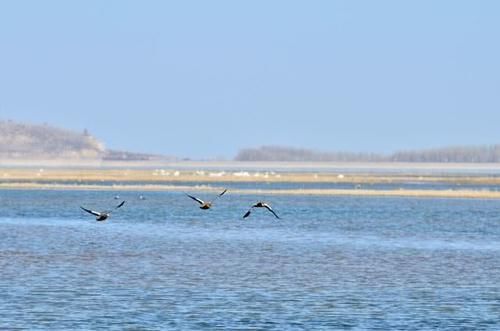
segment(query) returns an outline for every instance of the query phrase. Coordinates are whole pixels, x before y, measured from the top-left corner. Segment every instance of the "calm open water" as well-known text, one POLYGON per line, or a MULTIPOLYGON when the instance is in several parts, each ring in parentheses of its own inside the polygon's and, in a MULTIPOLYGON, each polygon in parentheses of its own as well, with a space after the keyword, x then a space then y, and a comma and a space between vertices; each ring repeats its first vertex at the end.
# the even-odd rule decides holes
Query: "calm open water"
MULTIPOLYGON (((106 222, 95 222, 93 217, 78 209, 81 204, 90 208, 105 209, 118 203, 111 191, 0 191, 0 330, 35 329, 60 330, 76 329, 155 330, 175 329, 184 330, 216 329, 247 330, 500 330, 500 202, 492 200, 290 196, 257 196, 226 194, 209 212, 198 209, 195 202, 180 193, 172 192, 119 193, 128 203, 106 222), (262 198, 270 201, 283 219, 278 221, 264 210, 257 210, 245 221, 240 218, 251 203, 262 198), (148 199, 139 201, 138 194, 142 194, 148 199)), ((201 199, 211 194, 200 193, 201 199)))

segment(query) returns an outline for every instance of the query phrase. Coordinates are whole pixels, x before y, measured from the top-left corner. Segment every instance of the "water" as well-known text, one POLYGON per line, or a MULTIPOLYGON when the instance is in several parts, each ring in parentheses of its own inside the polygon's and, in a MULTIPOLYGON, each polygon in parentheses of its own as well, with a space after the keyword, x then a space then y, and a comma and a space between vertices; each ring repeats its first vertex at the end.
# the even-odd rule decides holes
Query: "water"
MULTIPOLYGON (((106 209, 119 203, 113 191, 5 191, 0 191, 0 329, 37 329, 60 330, 76 329, 153 330, 177 329, 182 330, 216 329, 247 330, 328 330, 335 329, 370 330, 500 330, 500 202, 492 200, 290 196, 266 196, 283 219, 277 220, 264 210, 257 210, 244 222, 241 217, 251 203, 263 197, 228 194, 216 202, 214 209, 206 211, 198 209, 195 202, 177 192, 125 192, 120 194, 128 203, 105 222, 95 222, 93 218, 79 209, 80 205, 96 209, 106 209), (138 200, 141 193, 147 200, 138 200)), ((212 195, 201 193, 201 199, 212 195)))
MULTIPOLYGON (((500 185, 487 183, 457 183, 442 181, 444 182, 405 181, 399 182, 377 183, 339 182, 242 182, 220 181, 215 182, 201 181, 194 182, 174 181, 150 181, 146 182, 138 180, 136 181, 102 181, 98 180, 92 181, 86 181, 64 180, 53 181, 39 180, 38 183, 49 184, 59 184, 75 186, 78 185, 93 185, 101 187, 109 187, 109 189, 117 185, 165 185, 174 188, 184 189, 191 187, 195 190, 201 187, 211 187, 226 188, 244 190, 283 190, 306 189, 358 189, 381 190, 464 190, 487 191, 500 191, 500 185)), ((0 179, 0 183, 33 183, 33 180, 17 180, 0 179)))

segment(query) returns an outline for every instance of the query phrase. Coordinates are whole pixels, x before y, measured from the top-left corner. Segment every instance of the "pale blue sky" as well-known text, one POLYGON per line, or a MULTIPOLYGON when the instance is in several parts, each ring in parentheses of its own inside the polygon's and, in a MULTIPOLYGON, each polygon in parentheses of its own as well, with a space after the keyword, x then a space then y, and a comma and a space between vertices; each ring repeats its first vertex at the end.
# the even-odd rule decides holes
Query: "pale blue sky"
POLYGON ((0 118, 51 124, 78 130, 86 128, 112 148, 203 158, 215 156, 232 157, 239 148, 270 144, 336 150, 390 152, 398 149, 435 147, 453 144, 500 144, 500 1, 368 1, 46 1, 22 1, 0 1, 0 118))

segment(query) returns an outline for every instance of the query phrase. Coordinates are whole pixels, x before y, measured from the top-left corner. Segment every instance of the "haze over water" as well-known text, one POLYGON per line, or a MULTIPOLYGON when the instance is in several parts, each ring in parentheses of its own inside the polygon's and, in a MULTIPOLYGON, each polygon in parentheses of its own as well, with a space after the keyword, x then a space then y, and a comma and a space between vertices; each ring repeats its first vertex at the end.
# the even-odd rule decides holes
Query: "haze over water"
POLYGON ((81 205, 98 209, 116 205, 115 191, 72 191, 2 190, 0 196, 0 329, 137 329, 152 330, 169 329, 196 330, 201 328, 301 330, 340 329, 497 330, 500 326, 500 259, 499 204, 494 200, 285 196, 272 196, 273 206, 283 219, 278 221, 262 210, 257 210, 244 222, 241 217, 251 203, 264 197, 228 193, 209 211, 199 210, 194 202, 179 192, 126 192, 119 195, 128 202, 105 223, 98 223, 77 208, 81 205), (138 200, 138 194, 143 194, 147 200, 138 200))

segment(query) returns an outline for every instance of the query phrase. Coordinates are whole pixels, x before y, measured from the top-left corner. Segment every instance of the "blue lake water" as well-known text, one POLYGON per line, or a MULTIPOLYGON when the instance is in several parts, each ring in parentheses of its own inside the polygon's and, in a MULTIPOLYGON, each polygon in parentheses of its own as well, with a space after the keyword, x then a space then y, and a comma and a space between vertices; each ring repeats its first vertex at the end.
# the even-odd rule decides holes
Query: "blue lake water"
MULTIPOLYGON (((248 330, 500 330, 500 202, 493 200, 291 196, 260 196, 228 194, 216 202, 212 210, 204 211, 180 192, 124 192, 119 195, 128 202, 106 222, 99 222, 79 209, 80 205, 96 209, 106 209, 119 203, 113 191, 0 190, 0 330, 32 329, 65 330, 71 329, 158 330, 172 329, 185 330, 215 329, 248 330), (283 219, 276 220, 264 210, 257 210, 246 220, 240 219, 250 204, 264 198, 270 202, 283 219), (141 193, 147 200, 138 200, 141 193)), ((199 193, 200 198, 211 197, 209 193, 199 193)))
MULTIPOLYGON (((175 186, 184 188, 189 187, 196 189, 200 187, 214 187, 234 189, 264 190, 268 189, 277 190, 310 189, 357 189, 380 190, 396 190, 400 189, 409 190, 466 190, 489 191, 500 191, 500 185, 496 184, 485 184, 442 182, 408 181, 380 183, 335 182, 297 182, 293 183, 287 182, 236 182, 226 181, 208 182, 200 181, 196 182, 170 181, 150 181, 146 182, 142 181, 76 181, 72 180, 62 181, 38 180, 37 183, 48 184, 81 185, 95 185, 101 187, 109 186, 110 190, 114 185, 165 185, 175 187, 175 186)), ((12 180, 0 179, 0 183, 33 183, 33 180, 12 180)))

